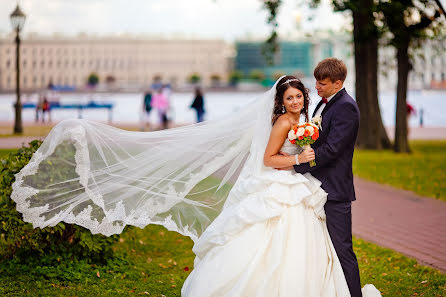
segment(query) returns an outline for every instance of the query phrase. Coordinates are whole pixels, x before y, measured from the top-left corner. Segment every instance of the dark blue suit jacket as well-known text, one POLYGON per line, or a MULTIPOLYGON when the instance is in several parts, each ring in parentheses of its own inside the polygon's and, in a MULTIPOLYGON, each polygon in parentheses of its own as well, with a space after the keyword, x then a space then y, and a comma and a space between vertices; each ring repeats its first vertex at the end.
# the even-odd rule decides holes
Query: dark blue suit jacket
MULTIPOLYGON (((309 172, 322 183, 322 187, 328 194, 328 200, 341 201, 346 202, 356 200, 353 182, 352 161, 354 149, 359 127, 359 119, 360 115, 358 107, 354 99, 347 93, 345 89, 342 89, 329 101, 322 112, 322 130, 318 139, 312 146, 315 152, 316 167, 311 167, 306 163, 294 166, 295 171, 302 174, 309 172)), ((315 113, 322 104, 322 101, 316 106, 315 113)))

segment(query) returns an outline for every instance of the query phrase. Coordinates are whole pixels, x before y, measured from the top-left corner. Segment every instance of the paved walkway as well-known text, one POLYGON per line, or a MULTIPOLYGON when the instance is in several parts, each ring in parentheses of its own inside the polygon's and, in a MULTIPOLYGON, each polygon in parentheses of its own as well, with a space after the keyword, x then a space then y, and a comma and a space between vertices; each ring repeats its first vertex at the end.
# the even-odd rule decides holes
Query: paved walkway
POLYGON ((422 264, 432 266, 446 273, 446 202, 429 198, 422 197, 408 191, 399 190, 388 186, 355 178, 355 184, 357 199, 353 204, 353 234, 366 240, 397 251, 416 259, 422 264))
POLYGON ((21 147, 24 143, 26 145, 33 140, 38 139, 44 139, 44 137, 28 136, 21 136, 17 137, 8 137, 0 138, 0 148, 4 149, 17 148, 21 147))
MULTIPOLYGON (((409 139, 412 140, 433 140, 446 139, 446 127, 410 127, 409 130, 409 139)), ((386 127, 386 130, 390 139, 393 140, 394 138, 395 127, 386 127)))

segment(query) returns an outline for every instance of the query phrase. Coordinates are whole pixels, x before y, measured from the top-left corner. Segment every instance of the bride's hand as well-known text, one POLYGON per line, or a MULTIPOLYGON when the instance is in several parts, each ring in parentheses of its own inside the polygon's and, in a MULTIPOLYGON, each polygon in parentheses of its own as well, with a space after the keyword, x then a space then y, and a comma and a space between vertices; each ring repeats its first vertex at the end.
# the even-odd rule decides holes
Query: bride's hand
POLYGON ((300 164, 309 162, 315 160, 315 154, 313 149, 307 149, 309 150, 304 150, 300 155, 299 153, 298 159, 300 164))

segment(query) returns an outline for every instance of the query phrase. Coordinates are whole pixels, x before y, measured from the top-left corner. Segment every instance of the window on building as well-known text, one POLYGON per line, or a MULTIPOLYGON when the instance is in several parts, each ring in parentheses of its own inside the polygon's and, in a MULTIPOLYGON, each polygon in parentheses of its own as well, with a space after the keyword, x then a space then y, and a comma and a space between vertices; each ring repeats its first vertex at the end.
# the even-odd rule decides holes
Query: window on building
POLYGON ((65 60, 65 67, 68 67, 69 65, 69 61, 67 60, 65 60))
POLYGON ((445 74, 443 71, 441 74, 441 80, 444 81, 446 80, 445 74))
POLYGON ((33 86, 36 87, 37 83, 37 77, 35 76, 33 76, 32 83, 33 81, 33 86))
POLYGON ((59 59, 57 62, 57 68, 60 68, 61 64, 61 62, 59 59))
POLYGON ((34 60, 33 59, 32 65, 33 69, 35 69, 37 65, 37 62, 34 60))
POLYGON ((27 61, 25 58, 23 61, 23 66, 25 69, 27 65, 27 61))
POLYGON ((25 75, 23 78, 23 86, 25 87, 27 84, 27 78, 25 75))
POLYGON ((7 87, 9 88, 11 84, 11 78, 9 75, 7 78, 7 87))
POLYGON ((41 77, 41 86, 45 86, 45 77, 43 74, 41 77))
POLYGON ((11 61, 8 59, 6 62, 6 68, 9 68, 10 67, 11 61))
POLYGON ((44 68, 45 64, 45 62, 43 59, 40 64, 41 68, 44 68))

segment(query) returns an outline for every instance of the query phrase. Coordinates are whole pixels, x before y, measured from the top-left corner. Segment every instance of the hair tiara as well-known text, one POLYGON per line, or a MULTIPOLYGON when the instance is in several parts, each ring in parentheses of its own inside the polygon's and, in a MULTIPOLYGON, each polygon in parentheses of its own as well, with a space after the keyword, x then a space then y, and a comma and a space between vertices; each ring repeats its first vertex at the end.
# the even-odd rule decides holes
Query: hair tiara
POLYGON ((284 84, 289 83, 293 81, 297 81, 300 82, 300 80, 296 78, 292 79, 289 79, 284 82, 281 84, 280 85, 280 86, 284 84))

